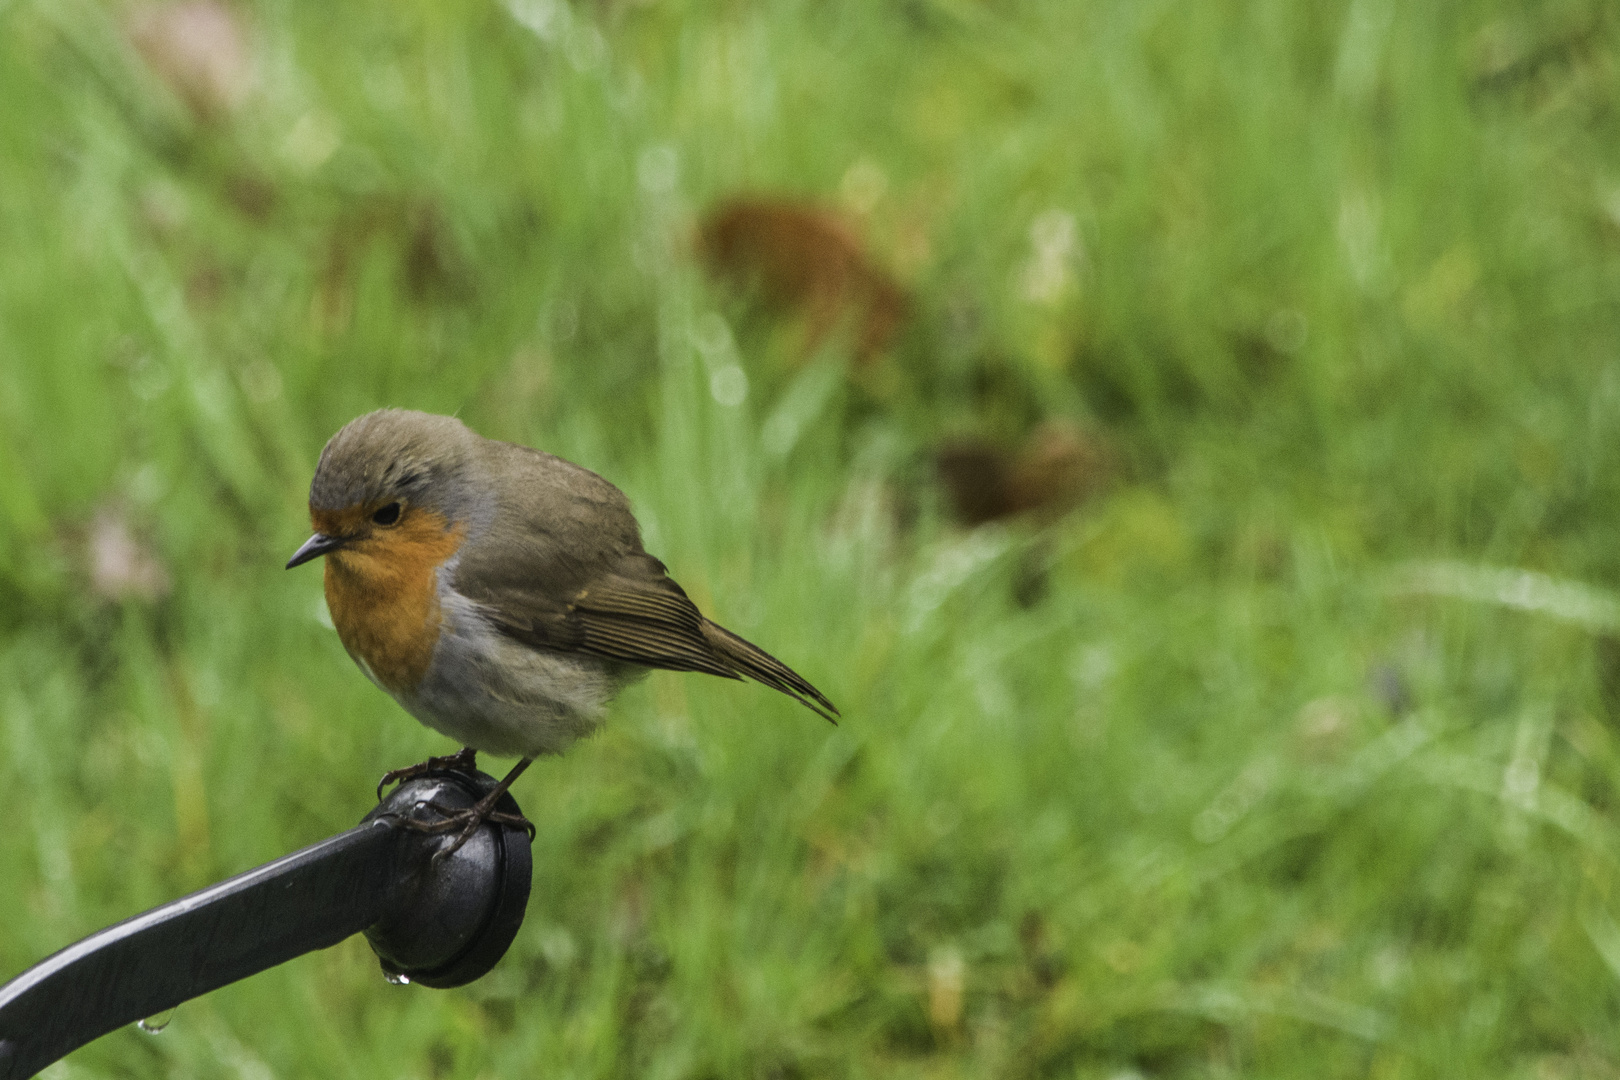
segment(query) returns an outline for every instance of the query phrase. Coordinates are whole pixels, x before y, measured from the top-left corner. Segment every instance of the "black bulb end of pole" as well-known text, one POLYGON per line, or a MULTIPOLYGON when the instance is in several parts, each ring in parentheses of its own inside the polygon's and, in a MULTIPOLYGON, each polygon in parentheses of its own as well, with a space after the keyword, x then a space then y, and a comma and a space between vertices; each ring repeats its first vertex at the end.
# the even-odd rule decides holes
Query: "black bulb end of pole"
MULTIPOLYGON (((401 784, 367 815, 364 821, 388 821, 406 837, 407 847, 398 869, 401 878, 398 903, 364 933, 390 980, 447 989, 470 983, 490 971, 509 948, 524 918, 532 877, 532 854, 526 829, 488 820, 456 852, 435 860, 434 856, 454 843, 460 832, 426 833, 403 823, 406 819, 428 824, 446 816, 432 805, 452 812, 471 806, 495 787, 498 781, 484 773, 445 769, 431 771, 401 784)), ((510 793, 504 793, 496 810, 515 816, 522 814, 510 793)))

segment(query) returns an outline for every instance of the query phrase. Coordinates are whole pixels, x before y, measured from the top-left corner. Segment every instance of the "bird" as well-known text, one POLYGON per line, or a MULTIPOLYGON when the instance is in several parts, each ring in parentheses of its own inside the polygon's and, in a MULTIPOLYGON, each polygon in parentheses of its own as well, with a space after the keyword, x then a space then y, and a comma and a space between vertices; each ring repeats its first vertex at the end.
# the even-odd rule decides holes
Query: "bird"
POLYGON ((324 594, 338 639, 363 673, 421 723, 461 743, 461 752, 386 773, 378 788, 440 766, 473 767, 477 751, 520 760, 496 786, 471 807, 446 816, 432 831, 462 830, 454 851, 486 820, 508 820, 494 805, 536 757, 558 754, 602 725, 609 701, 622 689, 654 668, 756 681, 786 694, 836 725, 840 710, 806 679, 762 649, 705 617, 644 544, 628 499, 616 486, 590 470, 538 449, 482 437, 455 417, 391 408, 360 415, 331 436, 320 455, 308 493, 312 534, 285 564, 289 570, 324 555, 324 594))

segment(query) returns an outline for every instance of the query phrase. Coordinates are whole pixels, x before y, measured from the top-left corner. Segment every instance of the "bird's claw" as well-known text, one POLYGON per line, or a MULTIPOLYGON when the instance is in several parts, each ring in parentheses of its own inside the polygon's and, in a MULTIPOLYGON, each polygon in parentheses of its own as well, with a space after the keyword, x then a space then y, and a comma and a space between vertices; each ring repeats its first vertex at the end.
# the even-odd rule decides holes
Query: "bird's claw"
POLYGON ((382 801, 384 789, 393 784, 413 779, 429 772, 440 770, 452 770, 467 773, 476 772, 476 750, 471 747, 465 747, 455 754, 431 757, 425 761, 411 766, 388 771, 379 781, 377 788, 377 800, 382 801))
POLYGON ((403 818, 403 824, 417 831, 433 834, 449 833, 459 828, 461 832, 448 847, 441 847, 431 859, 435 863, 455 853, 474 835, 486 821, 525 829, 531 842, 537 834, 536 826, 524 816, 493 809, 493 803, 486 807, 482 801, 469 807, 455 809, 433 802, 422 804, 444 816, 434 821, 422 821, 413 817, 403 818))

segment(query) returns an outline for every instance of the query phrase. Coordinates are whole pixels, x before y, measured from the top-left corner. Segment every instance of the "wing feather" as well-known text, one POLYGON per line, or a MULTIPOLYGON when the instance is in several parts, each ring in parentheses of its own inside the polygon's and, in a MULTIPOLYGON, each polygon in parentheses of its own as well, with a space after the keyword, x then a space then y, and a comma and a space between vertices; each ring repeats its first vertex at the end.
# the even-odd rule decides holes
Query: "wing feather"
POLYGON ((533 648, 582 653, 648 667, 707 673, 736 680, 747 676, 794 698, 831 721, 838 713, 830 701, 794 671, 768 653, 706 619, 661 563, 642 548, 639 532, 624 495, 596 474, 549 455, 508 444, 492 443, 502 471, 522 474, 525 481, 499 505, 487 535, 465 548, 453 581, 458 592, 475 602, 499 631, 533 648))

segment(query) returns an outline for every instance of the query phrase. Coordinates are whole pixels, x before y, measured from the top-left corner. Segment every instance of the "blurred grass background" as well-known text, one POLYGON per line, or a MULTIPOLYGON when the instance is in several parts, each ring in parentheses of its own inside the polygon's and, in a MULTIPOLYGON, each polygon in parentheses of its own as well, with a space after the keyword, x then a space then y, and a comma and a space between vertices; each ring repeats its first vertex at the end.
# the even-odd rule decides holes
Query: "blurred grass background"
POLYGON ((520 939, 493 975, 452 993, 389 986, 358 939, 185 1005, 161 1035, 122 1030, 73 1055, 49 1076, 999 1077, 1416 1076, 1608 1077, 1620 1074, 1620 604, 1620 74, 1616 17, 1595 0, 1465 0, 1456 4, 946 0, 437 0, 368 6, 8 0, 0 10, 0 772, 11 808, 0 844, 0 975, 13 973, 82 934, 356 823, 381 771, 450 750, 362 679, 325 623, 318 572, 280 569, 306 532, 305 490, 320 445, 346 419, 383 404, 457 413, 485 434, 541 446, 599 470, 631 494, 653 550, 711 614, 791 662, 845 710, 836 731, 765 689, 661 673, 624 695, 600 737, 530 771, 516 793, 538 828, 536 888, 520 939))

